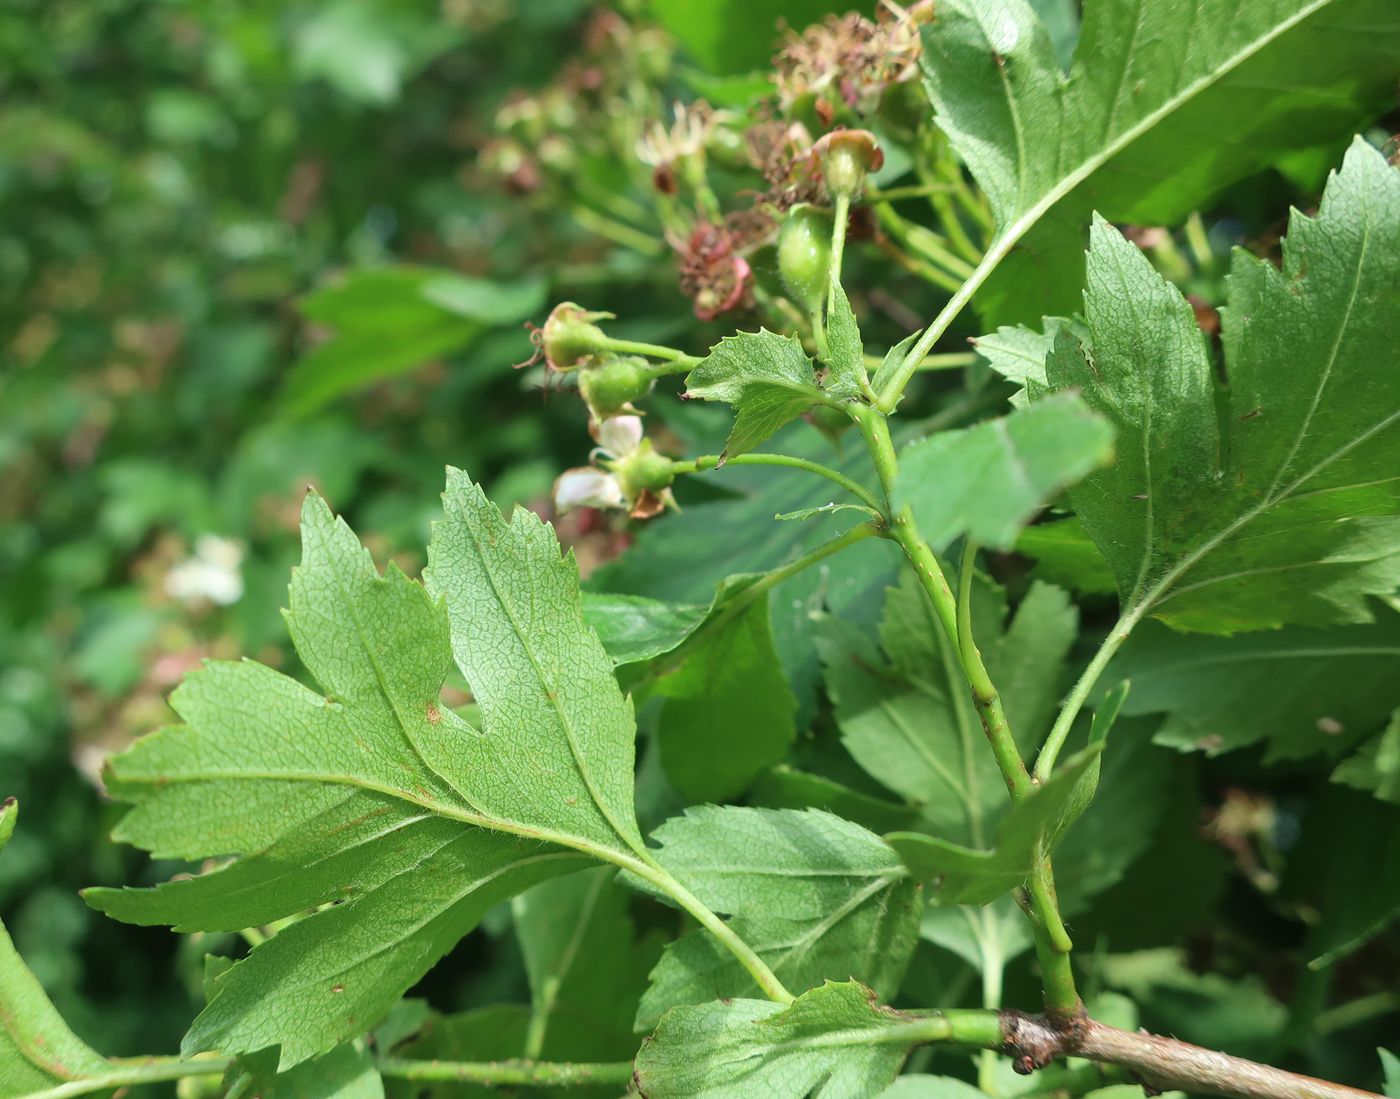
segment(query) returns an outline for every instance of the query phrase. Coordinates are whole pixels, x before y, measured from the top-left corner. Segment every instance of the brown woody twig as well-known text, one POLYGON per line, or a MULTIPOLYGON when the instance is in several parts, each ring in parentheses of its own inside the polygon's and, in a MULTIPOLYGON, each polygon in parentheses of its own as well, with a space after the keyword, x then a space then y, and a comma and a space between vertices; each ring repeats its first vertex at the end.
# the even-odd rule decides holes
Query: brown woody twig
POLYGON ((1017 1072, 1029 1073, 1065 1056, 1076 1056, 1129 1069, 1150 1095, 1171 1089, 1236 1099, 1381 1099, 1374 1093, 1289 1072, 1144 1031, 1135 1033, 1094 1021, 1084 1014, 1067 1018, 1002 1011, 1003 1050, 1012 1057, 1017 1072))

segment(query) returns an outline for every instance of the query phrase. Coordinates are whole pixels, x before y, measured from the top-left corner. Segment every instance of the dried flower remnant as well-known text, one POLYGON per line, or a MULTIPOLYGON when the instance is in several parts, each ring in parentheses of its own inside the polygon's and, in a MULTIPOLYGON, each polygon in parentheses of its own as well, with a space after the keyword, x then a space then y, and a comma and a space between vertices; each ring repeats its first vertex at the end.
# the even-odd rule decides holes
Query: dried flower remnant
POLYGON ((657 120, 652 121, 636 144, 636 153, 639 160, 650 167, 672 166, 683 160, 703 160, 707 144, 713 131, 724 116, 724 112, 717 112, 703 99, 690 104, 676 102, 673 106, 673 121, 669 127, 657 120))
POLYGON ((686 241, 677 247, 680 258, 680 287, 693 302, 694 313, 698 319, 708 321, 739 307, 746 302, 751 267, 739 251, 734 235, 726 226, 702 223, 695 227, 686 241))
POLYGON ((820 101, 834 97, 862 117, 874 113, 887 87, 915 79, 920 51, 920 26, 933 16, 932 0, 922 0, 907 7, 885 0, 875 21, 858 14, 835 15, 793 37, 775 59, 776 79, 781 107, 786 110, 803 97, 814 96, 820 101))

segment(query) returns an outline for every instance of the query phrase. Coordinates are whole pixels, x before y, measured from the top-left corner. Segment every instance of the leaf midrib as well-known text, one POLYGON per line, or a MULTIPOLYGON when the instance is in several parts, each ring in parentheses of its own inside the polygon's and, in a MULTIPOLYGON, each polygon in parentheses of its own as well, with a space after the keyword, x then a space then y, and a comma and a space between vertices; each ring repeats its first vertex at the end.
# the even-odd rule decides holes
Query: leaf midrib
MULTIPOLYGON (((331 570, 331 578, 354 628, 355 634, 374 671, 379 693, 388 705, 398 724, 402 735, 414 755, 429 773, 434 775, 443 782, 448 790, 455 790, 475 808, 481 809, 466 797, 448 777, 434 768, 424 755, 410 729, 408 719, 390 689, 378 654, 372 645, 361 623, 356 601, 352 597, 338 570, 331 570)), ((371 580, 371 584, 388 584, 387 579, 375 575, 371 580)))
POLYGON ((1335 0, 1314 0, 1293 15, 1277 24, 1267 33, 1253 40, 1217 67, 1193 81, 1106 144, 1099 152, 1087 158, 1074 170, 1065 175, 1057 185, 1050 188, 1041 199, 1009 225, 1005 235, 1011 244, 1032 227, 1052 206, 1133 142, 1151 130, 1162 121, 1290 30, 1332 4, 1335 0))
POLYGON ((1400 420, 1400 410, 1397 410, 1325 457, 1281 491, 1243 512, 1217 534, 1209 538, 1175 565, 1135 603, 1129 606, 1123 617, 1137 619, 1164 601, 1172 585, 1207 556, 1240 530, 1272 508, 1286 502, 1297 489, 1355 448, 1400 420))
MULTIPOLYGON (((518 858, 466 883, 447 901, 435 911, 421 919, 401 934, 397 934, 401 928, 396 924, 396 938, 379 944, 375 949, 358 955, 340 967, 327 973, 317 973, 295 984, 281 987, 284 994, 294 993, 337 977, 344 976, 373 959, 396 948, 423 931, 472 894, 511 872, 533 864, 561 859, 576 859, 578 855, 571 852, 548 852, 518 858)), ((403 868, 395 877, 414 874, 420 864, 403 868)), ((444 844, 432 854, 437 854, 462 838, 444 844)), ((391 878, 385 881, 386 886, 395 879, 391 878)))
POLYGON ((457 501, 457 510, 461 517, 460 526, 472 541, 495 600, 507 618, 540 683, 565 735, 576 771, 598 810, 625 846, 644 858, 645 847, 639 845, 618 822, 597 788, 579 745, 574 727, 559 698, 559 692, 551 686, 529 641, 516 616, 514 605, 506 600, 489 559, 476 537, 467 512, 461 501, 457 501))
POLYGON ((203 770, 182 772, 177 776, 117 776, 123 786, 149 786, 160 790, 174 781, 187 783, 249 781, 296 782, 346 786, 395 798, 451 820, 477 827, 568 847, 651 879, 654 875, 652 868, 630 853, 581 837, 504 818, 490 817, 410 794, 406 791, 357 776, 338 772, 286 772, 255 770, 203 770))
MULTIPOLYGON (((1001 230, 969 277, 950 299, 910 350, 892 381, 898 380, 901 391, 914 367, 945 332, 1026 233, 1077 187, 1140 137, 1286 33, 1329 6, 1335 0, 1315 0, 1242 48, 1220 65, 1180 90, 1123 132, 1096 154, 1087 158, 1048 189, 1042 197, 1001 230)), ((882 407, 891 396, 888 383, 881 390, 882 407)), ((1017 165, 1017 192, 1019 196, 1021 174, 1025 166, 1023 161, 1017 165)))

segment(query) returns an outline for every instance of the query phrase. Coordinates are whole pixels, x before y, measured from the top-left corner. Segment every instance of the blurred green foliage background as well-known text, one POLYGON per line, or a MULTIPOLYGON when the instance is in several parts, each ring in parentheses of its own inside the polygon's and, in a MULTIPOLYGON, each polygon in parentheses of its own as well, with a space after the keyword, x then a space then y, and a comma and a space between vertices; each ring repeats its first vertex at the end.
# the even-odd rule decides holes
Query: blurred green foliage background
POLYGON ((481 177, 476 159, 509 92, 550 82, 589 19, 582 0, 329 0, 311 3, 264 0, 19 0, 0 7, 0 756, 0 786, 24 802, 27 824, 0 866, 0 909, 22 952, 78 1032, 111 1054, 173 1049, 199 1000, 195 967, 171 964, 177 937, 115 924, 86 910, 76 890, 95 881, 144 880, 152 869, 104 839, 115 815, 98 795, 96 769, 104 753, 168 719, 163 696, 200 657, 248 653, 285 664, 282 606, 303 487, 316 486, 372 538, 377 554, 416 569, 447 461, 471 470, 503 500, 536 500, 585 445, 574 409, 544 401, 531 380, 509 368, 531 354, 522 320, 543 315, 545 271, 566 281, 572 267, 603 296, 680 298, 672 279, 645 280, 645 264, 608 262, 606 241, 481 177))

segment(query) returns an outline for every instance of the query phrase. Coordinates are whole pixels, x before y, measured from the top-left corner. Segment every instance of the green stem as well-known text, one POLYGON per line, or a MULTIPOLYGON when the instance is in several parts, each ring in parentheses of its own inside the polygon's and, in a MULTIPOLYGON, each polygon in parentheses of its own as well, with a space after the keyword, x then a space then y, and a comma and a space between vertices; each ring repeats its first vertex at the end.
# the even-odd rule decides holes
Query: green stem
POLYGON ((1314 1031, 1323 1037, 1391 1013, 1400 1013, 1400 992, 1379 992, 1361 998, 1343 1003, 1318 1014, 1314 1023, 1314 1031))
POLYGON ((147 1058, 131 1062, 110 1061, 111 1071, 74 1080, 30 1094, 29 1099, 61 1099, 97 1092, 171 1081, 189 1077, 221 1075, 233 1062, 234 1058, 214 1058, 187 1060, 170 1057, 166 1058, 147 1058))
POLYGON ((856 497, 873 510, 882 515, 885 511, 878 498, 865 487, 841 472, 811 460, 788 455, 761 453, 748 453, 727 458, 720 455, 706 455, 687 461, 673 463, 672 470, 676 474, 698 473, 718 468, 722 462, 726 465, 770 465, 799 469, 822 477, 838 485, 856 497))
POLYGON ((410 1080, 472 1083, 488 1086, 550 1086, 624 1085, 632 1079, 633 1066, 631 1061, 590 1063, 548 1062, 525 1060, 508 1060, 489 1062, 460 1062, 386 1057, 377 1062, 380 1075, 410 1080))
POLYGON ((1120 618, 1111 630, 1067 697, 1038 755, 1034 771, 1035 781, 1042 782, 1049 778, 1059 754, 1068 736, 1074 721, 1101 675, 1148 609, 1151 602, 1144 600, 1120 618))
POLYGON ((588 206, 577 204, 571 210, 572 217, 584 228, 616 243, 650 256, 659 256, 664 248, 656 239, 631 226, 604 215, 588 206))
POLYGON ((779 568, 768 571, 758 580, 744 589, 745 605, 758 595, 769 590, 790 577, 850 546, 883 533, 883 524, 872 521, 863 523, 824 543, 808 553, 779 568))
MULTIPOLYGON (((979 357, 975 352, 952 352, 927 355, 916 369, 924 372, 959 369, 975 364, 979 357)), ((883 357, 872 354, 865 354, 864 359, 866 366, 878 368, 883 362, 883 357)))
POLYGON ((582 195, 606 209, 614 216, 624 223, 629 221, 645 223, 651 219, 651 211, 624 193, 593 182, 585 172, 574 174, 572 181, 582 195))
POLYGON ((830 251, 827 308, 828 317, 834 311, 837 288, 840 286, 844 248, 849 218, 850 195, 842 193, 835 196, 832 237, 830 251))
POLYGON ((830 357, 829 343, 827 338, 825 324, 819 302, 810 312, 809 317, 813 339, 818 353, 818 357, 824 361, 829 361, 830 357))
POLYGON ((974 352, 949 352, 951 353, 933 354, 927 355, 915 368, 920 371, 931 371, 964 368, 974 364, 980 357, 974 352))
MULTIPOLYGON (((989 905, 978 910, 974 931, 981 959, 983 1008, 995 1010, 1000 1009, 1003 992, 1005 961, 999 929, 1000 918, 989 905)), ((987 1094, 995 1094, 999 1060, 996 1050, 984 1049, 979 1059, 977 1072, 978 1084, 987 1094)))
POLYGON ((886 416, 871 406, 852 405, 851 413, 865 440, 885 497, 887 508, 892 507, 897 471, 897 462, 886 416))
POLYGON ((596 344, 604 349, 624 354, 633 354, 656 358, 683 365, 687 369, 702 360, 670 347, 646 342, 629 340, 610 337, 605 337, 596 344))
POLYGON ((868 203, 888 203, 913 198, 925 197, 937 193, 954 191, 954 184, 932 182, 915 185, 883 189, 867 185, 865 197, 868 203))
MULTIPOLYGON (((917 531, 912 511, 907 505, 893 515, 889 535, 902 547, 950 643, 957 652, 987 739, 999 769, 1014 800, 1029 796, 1035 787, 1010 728, 999 696, 971 635, 970 585, 976 546, 970 542, 965 548, 960 583, 961 599, 955 599, 937 557, 917 531)), ((1081 1010, 1068 952, 1073 948, 1059 915, 1049 859, 1042 857, 1032 875, 1031 896, 1036 946, 1041 965, 1047 1009, 1058 1015, 1070 1016, 1081 1010)), ((897 459, 889 432, 887 417, 874 408, 862 408, 857 417, 887 498, 891 499, 897 475, 897 459)))
POLYGON ((985 669, 972 635, 971 587, 978 545, 972 538, 965 538, 959 567, 958 578, 959 585, 956 615, 959 655, 965 667, 971 666, 974 660, 985 669))
POLYGON ((1203 274, 1211 277, 1215 272, 1215 258, 1203 220, 1199 211, 1193 211, 1188 217, 1184 227, 1185 239, 1198 270, 1203 274))
POLYGON ((940 1042, 973 1048, 999 1050, 1004 1046, 1005 1038, 1001 1014, 995 1010, 964 1008, 922 1014, 908 1022, 862 1032, 863 1044, 917 1045, 926 1043, 940 1042))
POLYGON ((943 238, 931 230, 908 222, 885 202, 872 207, 880 225, 907 248, 917 253, 960 281, 973 272, 973 265, 946 247, 943 238))
POLYGON ((784 1004, 791 1003, 794 997, 758 954, 721 919, 650 856, 646 856, 645 871, 633 867, 633 872, 649 881, 673 899, 715 937, 740 963, 770 1000, 784 1004))
MULTIPOLYGON (((963 227, 958 212, 953 206, 948 194, 943 192, 934 192, 929 195, 929 201, 939 219, 940 227, 949 240, 954 250, 970 263, 977 264, 981 255, 977 247, 973 243, 963 227)), ((960 182, 960 172, 954 163, 953 171, 959 171, 958 179, 960 182)), ((951 176, 948 182, 954 182, 951 176)))
POLYGON ((877 240, 877 245, 884 254, 906 271, 950 293, 954 293, 962 281, 957 277, 947 274, 924 259, 911 255, 891 239, 877 240))

